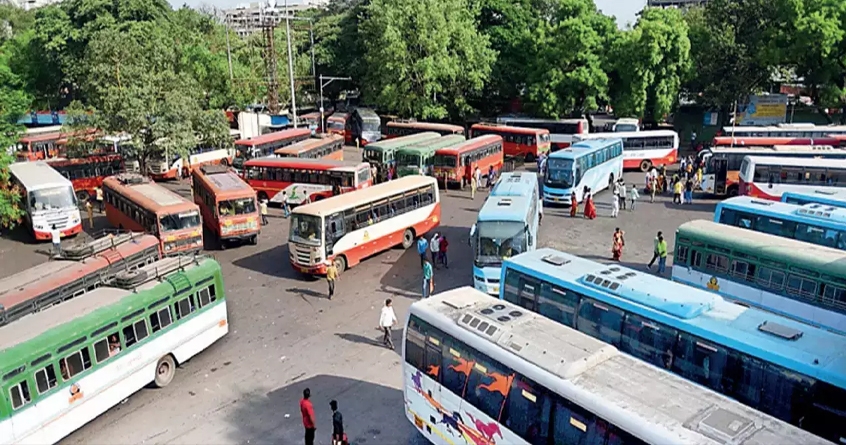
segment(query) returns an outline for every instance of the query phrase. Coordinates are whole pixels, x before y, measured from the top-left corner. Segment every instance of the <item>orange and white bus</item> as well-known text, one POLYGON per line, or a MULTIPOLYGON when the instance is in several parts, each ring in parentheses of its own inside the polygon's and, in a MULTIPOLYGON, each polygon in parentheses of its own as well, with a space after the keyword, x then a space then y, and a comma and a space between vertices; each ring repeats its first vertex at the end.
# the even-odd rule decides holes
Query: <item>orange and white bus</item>
POLYGON ((234 143, 236 151, 232 166, 240 173, 243 168, 244 164, 247 160, 273 156, 276 150, 307 139, 311 136, 311 131, 307 128, 296 128, 266 134, 250 139, 243 139, 239 140, 234 143))
POLYGON ((477 166, 485 175, 492 166, 498 173, 502 168, 504 162, 503 141, 500 136, 492 135, 486 135, 474 138, 453 146, 436 150, 434 158, 434 176, 446 187, 451 183, 457 183, 461 189, 472 180, 473 172, 477 166))
POLYGON ((551 143, 549 130, 501 125, 497 124, 479 123, 473 125, 470 130, 472 138, 490 134, 500 136, 503 140, 504 155, 510 157, 522 157, 528 162, 535 160, 541 154, 548 154, 550 151, 551 143))
POLYGON ((846 159, 819 159, 755 156, 746 156, 743 160, 739 176, 740 184, 740 194, 757 198, 776 201, 780 201, 784 192, 804 192, 816 190, 827 192, 836 192, 846 187, 846 159), (841 177, 844 181, 840 182, 841 177))
POLYGON ((605 139, 623 139, 623 169, 638 169, 644 172, 651 170, 655 166, 673 165, 678 159, 679 137, 675 131, 669 130, 652 130, 648 131, 626 132, 609 132, 574 135, 574 141, 605 139))
POLYGON ((77 197, 80 201, 85 201, 92 197, 96 196, 96 188, 101 187, 104 178, 124 172, 124 162, 121 154, 94 155, 82 158, 65 159, 63 158, 53 159, 46 161, 51 167, 71 181, 77 197))
POLYGON ((292 211, 288 243, 291 263, 294 269, 306 274, 326 274, 326 261, 333 262, 339 273, 359 263, 365 258, 398 245, 406 249, 414 245, 416 238, 421 237, 439 225, 441 218, 441 209, 436 178, 414 175, 404 177, 368 188, 299 207, 292 211))
POLYGON ((64 156, 69 137, 84 137, 89 138, 93 141, 97 132, 94 128, 73 133, 57 132, 41 133, 24 136, 17 142, 15 156, 17 161, 26 161, 41 160, 64 156))
POLYGON ((806 138, 778 137, 734 137, 718 136, 713 139, 713 146, 754 147, 752 146, 765 147, 785 146, 794 145, 810 146, 812 145, 837 146, 841 145, 841 141, 834 137, 806 138))
POLYGON ((228 242, 244 240, 256 246, 260 229, 258 206, 256 199, 256 192, 233 171, 225 167, 219 166, 204 166, 193 171, 193 193, 194 201, 200 208, 204 225, 218 237, 221 249, 225 249, 228 242))
POLYGON ((107 178, 102 182, 107 220, 116 228, 134 231, 144 231, 156 236, 159 240, 161 255, 172 255, 200 251, 203 247, 203 233, 199 208, 194 203, 140 175, 125 173, 107 178))
POLYGON ((573 145, 573 135, 589 133, 589 123, 586 118, 565 119, 557 120, 526 118, 506 116, 497 117, 497 123, 506 125, 530 128, 536 128, 545 129, 550 132, 551 146, 552 151, 556 151, 573 145))
POLYGON ((329 134, 306 140, 275 150, 276 157, 285 158, 316 159, 338 160, 342 161, 344 157, 343 153, 344 143, 344 137, 333 134, 329 134))
POLYGON ((345 137, 346 131, 346 123, 349 118, 349 113, 341 112, 336 112, 326 118, 326 131, 331 134, 336 134, 345 137))
POLYGON ((404 136, 425 132, 434 132, 438 133, 442 136, 453 135, 464 135, 464 129, 462 126, 449 124, 411 121, 391 121, 386 124, 383 129, 383 135, 385 139, 389 139, 404 136))
POLYGON ((320 131, 321 120, 321 116, 320 112, 312 112, 299 116, 299 125, 307 128, 311 130, 312 135, 318 134, 316 133, 320 131))
POLYGON ((242 176, 251 187, 257 192, 259 200, 268 200, 274 203, 282 203, 284 196, 289 205, 293 205, 317 201, 338 194, 369 187, 372 183, 370 166, 365 162, 324 160, 289 158, 263 158, 247 161, 242 176))
POLYGON ((191 151, 187 158, 177 155, 163 152, 163 156, 157 156, 150 159, 146 162, 148 175, 155 180, 170 180, 189 176, 193 170, 205 165, 222 165, 227 166, 231 165, 235 154, 235 150, 231 148, 197 147, 191 151))

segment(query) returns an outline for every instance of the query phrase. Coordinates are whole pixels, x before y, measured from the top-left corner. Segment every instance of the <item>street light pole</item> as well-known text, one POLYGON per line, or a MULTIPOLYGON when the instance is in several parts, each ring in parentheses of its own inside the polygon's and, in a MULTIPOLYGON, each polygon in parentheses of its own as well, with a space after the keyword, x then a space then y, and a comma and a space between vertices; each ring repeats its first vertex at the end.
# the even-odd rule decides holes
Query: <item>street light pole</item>
POLYGON ((288 59, 289 73, 291 96, 292 111, 294 124, 294 128, 297 128, 297 116, 295 92, 294 75, 293 69, 292 48, 290 32, 291 32, 288 5, 288 1, 285 0, 284 6, 285 8, 286 33, 287 43, 288 59))
POLYGON ((326 133, 325 128, 325 118, 324 109, 323 92, 323 88, 331 83, 336 80, 341 81, 348 81, 352 80, 351 77, 335 77, 319 75, 320 91, 320 102, 321 124, 321 128, 324 135, 326 133), (324 83, 324 79, 328 80, 324 83))

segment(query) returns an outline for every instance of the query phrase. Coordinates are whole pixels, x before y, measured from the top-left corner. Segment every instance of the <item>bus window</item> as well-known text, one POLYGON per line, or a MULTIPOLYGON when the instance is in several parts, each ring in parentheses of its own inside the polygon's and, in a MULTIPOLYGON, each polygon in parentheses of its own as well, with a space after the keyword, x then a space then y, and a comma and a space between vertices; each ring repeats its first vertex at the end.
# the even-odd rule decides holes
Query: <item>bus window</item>
POLYGON ((501 422, 510 430, 524 439, 531 444, 546 444, 548 440, 550 417, 549 415, 553 401, 548 395, 545 389, 522 376, 516 376, 509 392, 508 402, 503 412, 501 422))
MULTIPOLYGON (((482 354, 474 354, 475 361, 468 379, 464 399, 493 419, 498 419, 503 405, 510 390, 510 384, 515 376, 509 369, 482 354)), ((480 329, 484 323, 482 322, 480 329)))
POLYGON ((676 330, 653 321, 649 321, 636 315, 629 314, 626 318, 621 344, 621 350, 661 368, 669 370, 672 365, 672 355, 678 334, 676 330))
POLYGON ((618 309, 604 305, 589 299, 583 299, 582 303, 579 308, 579 312, 577 324, 577 329, 591 336, 599 339, 616 347, 620 346, 623 313, 618 309))
POLYGON ((673 362, 673 371, 688 379, 723 393, 722 381, 727 359, 726 350, 722 347, 705 342, 687 333, 682 333, 676 346, 673 362))
POLYGON ((579 295, 573 292, 563 288, 545 283, 543 283, 540 290, 540 294, 538 298, 538 305, 537 312, 559 323, 572 327, 574 322, 576 308, 578 307, 579 295))

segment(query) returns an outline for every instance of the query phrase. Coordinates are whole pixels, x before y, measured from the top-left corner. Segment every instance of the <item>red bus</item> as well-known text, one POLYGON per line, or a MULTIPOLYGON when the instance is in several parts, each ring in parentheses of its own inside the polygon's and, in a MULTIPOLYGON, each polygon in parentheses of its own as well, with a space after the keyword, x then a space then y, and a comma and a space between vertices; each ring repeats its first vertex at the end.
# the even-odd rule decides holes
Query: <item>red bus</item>
POLYGON ((197 252, 203 248, 203 233, 199 208, 196 204, 140 175, 124 173, 119 175, 106 178, 103 182, 103 187, 106 215, 110 223, 117 228, 150 233, 158 238, 160 250, 163 255, 197 252))
POLYGON ((478 123, 473 125, 470 129, 472 138, 490 134, 499 136, 503 139, 504 155, 510 157, 521 157, 530 162, 534 160, 542 153, 549 153, 551 144, 549 130, 501 125, 497 124, 478 123))
POLYGON ((337 112, 326 118, 326 127, 327 132, 331 134, 336 134, 345 137, 346 133, 346 123, 349 117, 348 113, 341 112, 337 112))
POLYGON ((300 125, 310 129, 313 135, 320 131, 321 131, 321 116, 320 112, 312 112, 299 116, 300 121, 300 125))
POLYGON ((333 134, 328 134, 296 143, 276 150, 275 153, 277 157, 288 158, 313 159, 322 159, 343 161, 344 156, 343 152, 344 144, 344 137, 333 134))
POLYGON ((30 314, 80 295, 112 280, 118 273, 147 265, 159 259, 158 241, 155 237, 141 233, 111 233, 83 244, 77 244, 63 247, 60 259, 53 260, 10 276, 0 279, 0 327, 30 314))
POLYGON ((461 126, 448 124, 423 122, 401 121, 391 121, 385 125, 383 132, 384 138, 388 139, 415 134, 423 132, 438 132, 441 136, 454 135, 464 135, 464 128, 461 126))
POLYGON ((69 138, 74 137, 90 137, 93 142, 97 130, 91 129, 75 133, 53 132, 48 133, 36 134, 19 139, 16 149, 16 159, 19 161, 29 161, 47 159, 64 155, 65 149, 69 138))
POLYGON ((275 203, 281 203, 284 195, 289 203, 293 205, 316 201, 333 196, 333 191, 342 193, 368 187, 372 184, 370 165, 364 162, 285 158, 266 158, 246 161, 243 176, 248 184, 256 191, 260 200, 268 199, 275 203), (286 194, 279 193, 284 190, 286 194))
POLYGON ((434 175, 439 181, 444 183, 444 187, 448 187, 449 183, 456 183, 462 188, 472 180, 473 172, 477 166, 486 175, 491 166, 496 171, 501 171, 504 162, 503 139, 498 135, 486 135, 474 138, 454 146, 436 150, 434 160, 434 175))
POLYGON ((227 168, 220 166, 205 166, 193 171, 193 193, 194 201, 200 208, 205 226, 218 237, 221 249, 225 249, 229 241, 246 240, 256 246, 260 231, 258 207, 255 191, 234 172, 227 168))
POLYGON ((758 147, 769 147, 795 145, 808 146, 832 146, 836 147, 840 146, 842 142, 835 136, 816 138, 773 137, 742 137, 718 136, 713 139, 713 146, 758 147))
POLYGON ((83 202, 96 194, 95 188, 102 186, 102 182, 106 177, 115 175, 124 172, 124 162, 122 156, 118 154, 110 154, 106 155, 96 155, 83 158, 65 159, 53 159, 47 161, 48 165, 70 180, 78 199, 83 202))
POLYGON ((272 156, 277 149, 308 139, 311 135, 311 131, 307 128, 296 128, 270 133, 250 139, 242 139, 234 142, 235 148, 237 152, 233 161, 232 165, 238 172, 242 169, 244 164, 247 160, 252 159, 272 156))
POLYGON ((842 134, 830 134, 832 135, 828 135, 828 137, 837 141, 838 145, 836 146, 846 147, 846 135, 842 134))

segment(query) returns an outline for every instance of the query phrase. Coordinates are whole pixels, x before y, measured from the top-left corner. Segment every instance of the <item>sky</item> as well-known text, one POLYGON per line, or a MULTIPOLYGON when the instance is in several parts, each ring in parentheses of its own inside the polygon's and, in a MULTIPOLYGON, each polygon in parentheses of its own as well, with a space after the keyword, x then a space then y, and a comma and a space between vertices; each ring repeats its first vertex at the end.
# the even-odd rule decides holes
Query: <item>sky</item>
MULTIPOLYGON (((618 26, 622 28, 629 23, 633 25, 636 18, 635 14, 644 8, 647 0, 594 0, 597 6, 604 14, 616 17, 618 26)), ((249 0, 169 0, 172 6, 176 8, 181 7, 184 3, 191 7, 197 7, 204 4, 222 9, 228 9, 242 3, 249 3, 249 0)), ((300 0, 289 0, 290 4, 300 3, 300 0)), ((278 4, 282 4, 284 0, 277 0, 278 4)))

